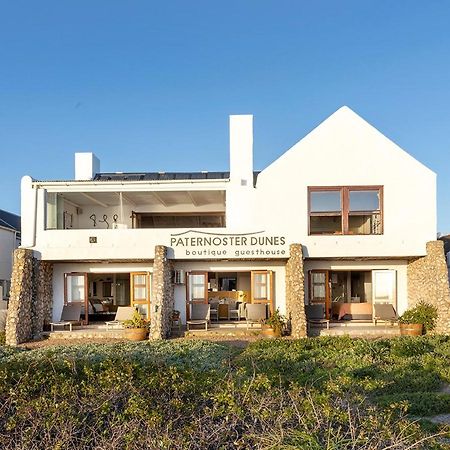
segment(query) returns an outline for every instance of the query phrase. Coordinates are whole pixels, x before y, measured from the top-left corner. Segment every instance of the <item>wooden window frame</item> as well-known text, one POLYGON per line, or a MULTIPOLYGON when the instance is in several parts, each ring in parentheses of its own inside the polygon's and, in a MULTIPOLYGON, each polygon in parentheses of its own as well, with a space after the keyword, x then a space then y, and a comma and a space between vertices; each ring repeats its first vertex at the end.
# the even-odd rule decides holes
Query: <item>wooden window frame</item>
POLYGON ((274 313, 274 272, 270 270, 253 270, 250 272, 251 276, 251 304, 265 304, 269 306, 270 315, 274 313), (267 296, 264 298, 254 298, 255 291, 254 287, 256 283, 255 280, 255 275, 266 275, 266 284, 265 282, 267 296))
POLYGON ((354 236, 367 236, 384 235, 384 187, 381 185, 359 186, 308 186, 308 197, 307 201, 308 205, 308 235, 313 236, 347 235, 354 236), (311 193, 316 192, 326 192, 328 191, 340 191, 341 199, 341 208, 340 212, 311 212, 311 193), (379 195, 379 210, 350 212, 349 208, 350 200, 350 192, 354 191, 378 191, 379 195), (372 214, 380 214, 380 233, 375 234, 371 233, 367 234, 363 233, 357 233, 349 232, 349 216, 366 215, 370 215, 372 214), (315 217, 333 216, 341 216, 342 221, 341 226, 341 231, 336 233, 317 233, 311 232, 311 217, 315 217))
POLYGON ((190 271, 186 273, 186 316, 188 321, 190 318, 190 306, 193 304, 208 304, 208 271, 203 271, 190 271), (192 289, 190 278, 191 274, 192 276, 199 275, 203 276, 205 280, 204 297, 200 298, 192 299, 191 301, 190 296, 192 289))
POLYGON ((144 271, 140 271, 136 272, 130 272, 130 306, 141 305, 147 305, 147 315, 146 319, 149 320, 151 317, 151 273, 144 271), (136 299, 134 293, 136 287, 146 287, 146 299, 136 299), (146 284, 136 284, 134 280, 135 276, 146 276, 146 284))
POLYGON ((323 304, 325 309, 325 318, 330 320, 331 305, 331 301, 330 278, 330 274, 331 270, 327 269, 314 269, 308 271, 308 301, 309 305, 318 305, 323 304), (319 301, 313 301, 313 290, 314 284, 321 284, 319 283, 313 283, 313 274, 325 274, 325 283, 324 281, 325 288, 325 297, 323 302, 319 301))

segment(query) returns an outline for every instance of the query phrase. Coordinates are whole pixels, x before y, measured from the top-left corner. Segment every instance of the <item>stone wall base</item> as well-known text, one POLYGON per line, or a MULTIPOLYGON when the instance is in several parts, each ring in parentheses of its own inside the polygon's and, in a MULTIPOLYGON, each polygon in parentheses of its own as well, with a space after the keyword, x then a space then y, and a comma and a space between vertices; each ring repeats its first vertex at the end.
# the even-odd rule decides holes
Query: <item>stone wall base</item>
POLYGON ((407 269, 408 285, 408 307, 414 307, 418 302, 423 301, 432 304, 437 308, 439 316, 437 322, 435 332, 449 334, 450 332, 450 299, 448 273, 447 268, 443 245, 443 241, 432 241, 427 243, 427 256, 409 261, 407 269))
POLYGON ((52 293, 52 283, 53 267, 51 263, 41 261, 33 257, 33 251, 26 249, 16 249, 14 252, 14 259, 10 293, 10 299, 7 313, 5 335, 6 333, 6 344, 14 346, 34 339, 38 339, 42 338, 43 325, 46 319, 49 320, 48 315, 49 310, 51 315, 52 293))

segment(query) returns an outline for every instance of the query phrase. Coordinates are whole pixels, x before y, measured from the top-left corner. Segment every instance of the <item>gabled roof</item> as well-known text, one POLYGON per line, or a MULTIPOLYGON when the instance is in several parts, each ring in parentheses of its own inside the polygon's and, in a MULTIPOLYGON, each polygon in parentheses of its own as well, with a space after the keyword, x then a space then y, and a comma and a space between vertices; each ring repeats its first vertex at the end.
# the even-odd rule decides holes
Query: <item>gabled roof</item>
POLYGON ((20 216, 14 214, 0 209, 0 226, 6 228, 8 228, 12 230, 19 231, 21 230, 21 220, 20 216))
POLYGON ((274 169, 282 165, 286 167, 299 163, 309 154, 318 155, 326 162, 327 152, 338 153, 344 158, 348 156, 350 149, 353 154, 363 155, 369 151, 367 146, 370 142, 372 155, 378 155, 383 151, 390 157, 395 155, 398 159, 398 163, 405 170, 406 164, 436 176, 434 172, 403 149, 347 106, 343 106, 332 114, 264 169, 261 174, 263 178, 274 169))

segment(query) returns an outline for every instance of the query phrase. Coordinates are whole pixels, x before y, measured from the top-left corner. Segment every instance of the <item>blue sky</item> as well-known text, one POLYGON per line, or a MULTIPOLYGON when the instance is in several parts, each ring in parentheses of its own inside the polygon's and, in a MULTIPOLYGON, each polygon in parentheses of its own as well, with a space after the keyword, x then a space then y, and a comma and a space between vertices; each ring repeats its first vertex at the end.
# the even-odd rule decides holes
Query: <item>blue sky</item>
POLYGON ((228 170, 228 114, 250 113, 255 115, 255 169, 264 168, 340 106, 348 105, 407 151, 438 173, 438 230, 450 233, 450 1, 304 1, 266 0, 186 1, 81 0, 73 1, 6 1, 0 0, 0 144, 2 175, 0 179, 0 208, 19 213, 20 177, 26 173, 37 179, 65 179, 73 177, 73 152, 94 151, 101 159, 103 171, 228 170))

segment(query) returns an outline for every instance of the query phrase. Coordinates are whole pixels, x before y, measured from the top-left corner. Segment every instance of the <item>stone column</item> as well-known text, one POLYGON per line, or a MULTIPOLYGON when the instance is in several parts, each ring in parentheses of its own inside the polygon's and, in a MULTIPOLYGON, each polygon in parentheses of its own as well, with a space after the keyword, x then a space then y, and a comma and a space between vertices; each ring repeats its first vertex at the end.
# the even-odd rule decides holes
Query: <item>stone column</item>
POLYGON ((151 306, 151 320, 150 339, 155 340, 162 339, 166 339, 170 336, 171 328, 171 319, 174 302, 174 287, 172 281, 172 261, 167 258, 167 247, 160 245, 155 247, 155 255, 153 267, 151 306))
POLYGON ((36 293, 35 297, 36 301, 34 311, 35 311, 33 323, 33 335, 35 339, 41 338, 44 325, 48 325, 52 320, 53 298, 53 264, 46 261, 38 261, 38 266, 36 276, 35 275, 36 293))
POLYGON ((307 337, 305 306, 303 255, 301 244, 290 244, 290 256, 286 265, 286 312, 291 324, 291 333, 294 338, 307 337))
POLYGON ((437 333, 450 333, 450 299, 448 273, 443 246, 443 241, 429 241, 426 246, 427 254, 426 256, 409 261, 407 269, 408 287, 408 307, 411 307, 422 301, 432 304, 437 308, 439 314, 435 331, 437 333))
POLYGON ((12 276, 11 280, 10 297, 8 308, 6 326, 6 344, 14 346, 30 340, 33 336, 32 315, 33 291, 33 251, 26 249, 16 249, 14 252, 14 259, 12 276))

